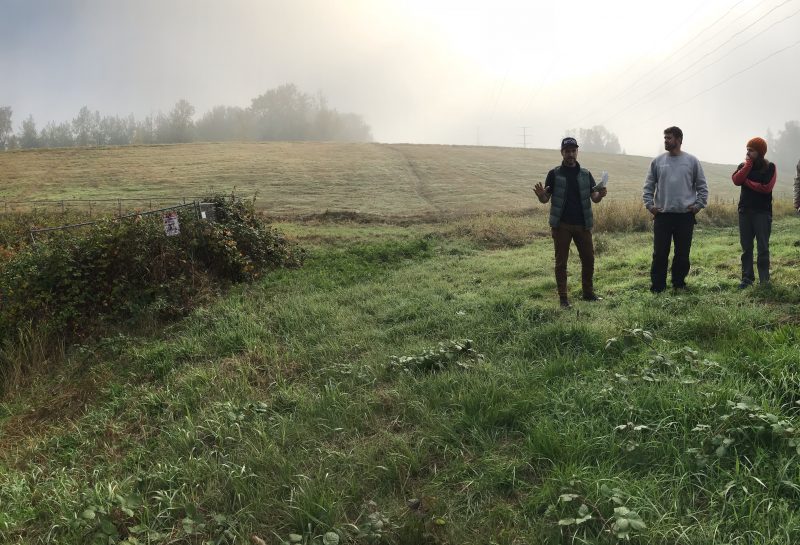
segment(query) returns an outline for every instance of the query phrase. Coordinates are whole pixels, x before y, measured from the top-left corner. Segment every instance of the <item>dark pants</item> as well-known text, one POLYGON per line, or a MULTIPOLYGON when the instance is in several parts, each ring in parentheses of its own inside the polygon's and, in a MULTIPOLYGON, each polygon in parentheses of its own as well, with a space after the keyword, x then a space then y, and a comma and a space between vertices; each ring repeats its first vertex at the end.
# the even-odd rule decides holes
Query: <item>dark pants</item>
POLYGON ((673 287, 680 288, 685 286, 685 280, 690 268, 690 252, 694 226, 696 222, 694 214, 690 213, 660 213, 655 216, 654 223, 654 243, 653 258, 651 268, 651 291, 663 291, 666 287, 667 270, 671 245, 674 240, 674 251, 671 274, 673 287))
POLYGON ((577 225, 560 223, 558 227, 551 229, 555 248, 555 275, 559 297, 567 297, 567 266, 570 250, 570 244, 574 240, 582 264, 582 287, 584 295, 593 294, 594 252, 591 231, 586 229, 583 225, 577 225))
POLYGON ((755 238, 757 245, 757 265, 760 283, 769 283, 769 268, 770 264, 769 247, 769 240, 771 232, 772 216, 768 211, 741 210, 739 214, 739 221, 740 241, 742 249, 741 261, 742 267, 742 282, 752 284, 755 280, 753 264, 753 253, 754 245, 753 241, 755 238))

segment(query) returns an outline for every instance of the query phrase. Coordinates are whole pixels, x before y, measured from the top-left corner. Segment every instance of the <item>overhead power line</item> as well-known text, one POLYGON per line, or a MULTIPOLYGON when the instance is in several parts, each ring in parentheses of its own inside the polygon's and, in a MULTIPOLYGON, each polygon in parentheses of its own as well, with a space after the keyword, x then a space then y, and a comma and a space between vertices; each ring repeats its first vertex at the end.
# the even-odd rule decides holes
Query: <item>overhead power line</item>
MULTIPOLYGON (((673 59, 680 52, 696 40, 705 34, 708 30, 712 28, 729 15, 741 4, 746 0, 739 0, 720 17, 713 22, 702 29, 680 47, 674 51, 659 63, 658 63, 649 70, 640 76, 632 83, 613 97, 604 103, 613 102, 623 97, 634 88, 645 78, 657 70, 662 68, 665 64, 673 59)), ((583 116, 582 120, 589 118, 598 112, 603 110, 604 105, 597 108, 587 115, 583 116)))
POLYGON ((499 91, 496 96, 493 105, 490 116, 490 120, 494 118, 495 113, 506 83, 510 70, 510 66, 508 66, 502 81, 499 91))
MULTIPOLYGON (((746 26, 733 33, 732 36, 712 50, 707 53, 703 56, 687 67, 685 69, 691 68, 700 62, 705 58, 720 50, 723 47, 738 37, 741 32, 754 25, 759 23, 778 9, 792 2, 794 0, 786 0, 779 4, 773 7, 753 22, 748 22, 746 26)), ((779 20, 776 24, 780 22, 779 20)))
MULTIPOLYGON (((609 77, 602 89, 596 93, 594 93, 575 109, 577 111, 581 111, 590 103, 595 104, 598 96, 602 96, 608 89, 611 85, 611 79, 609 77)), ((704 7, 702 3, 698 3, 697 8, 685 19, 676 27, 672 29, 668 33, 664 35, 660 41, 663 41, 671 36, 679 29, 684 27, 688 22, 692 20, 697 13, 699 11, 704 7)), ((623 74, 627 74, 637 64, 643 60, 641 58, 637 58, 625 67, 621 72, 623 74)), ((586 116, 579 116, 580 120, 586 116)))
POLYGON ((800 40, 797 41, 780 49, 779 49, 755 62, 743 69, 736 72, 725 79, 710 87, 696 94, 684 101, 669 107, 655 115, 643 121, 644 122, 652 120, 659 116, 680 106, 682 106, 694 100, 700 96, 709 92, 724 84, 738 76, 760 65, 771 58, 777 55, 800 45, 800 40))
POLYGON ((539 95, 542 89, 546 84, 555 65, 558 58, 554 55, 544 75, 540 80, 535 90, 525 102, 518 112, 520 116, 528 111, 533 103, 539 95))
MULTIPOLYGON (((744 42, 736 46, 720 57, 712 62, 689 74, 681 71, 658 85, 646 94, 641 97, 635 102, 626 106, 604 120, 601 124, 605 124, 619 116, 621 113, 630 112, 633 108, 652 101, 651 97, 658 94, 664 90, 665 86, 680 78, 675 84, 681 83, 693 77, 731 55, 734 52, 755 39, 763 36, 756 34, 744 42)), ((701 57, 685 69, 690 69, 738 37, 742 31, 760 22, 775 10, 794 0, 788 0, 770 10, 757 20, 741 30, 712 51, 701 57)), ((800 8, 798 10, 787 16, 775 22, 760 32, 768 30, 800 14, 800 8)))

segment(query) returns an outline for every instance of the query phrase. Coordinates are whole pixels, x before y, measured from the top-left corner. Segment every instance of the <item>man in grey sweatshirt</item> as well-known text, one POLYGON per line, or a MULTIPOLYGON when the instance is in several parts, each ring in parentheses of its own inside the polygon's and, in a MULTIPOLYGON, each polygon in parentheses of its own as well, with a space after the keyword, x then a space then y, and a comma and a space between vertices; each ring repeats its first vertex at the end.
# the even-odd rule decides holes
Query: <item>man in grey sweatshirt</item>
POLYGON ((685 280, 690 268, 690 251, 694 226, 696 222, 695 215, 708 204, 708 188, 701 164, 697 158, 681 150, 683 134, 679 127, 670 127, 664 131, 664 144, 666 152, 652 160, 643 190, 643 201, 646 208, 654 217, 654 248, 651 269, 651 292, 658 293, 665 291, 670 250, 673 240, 675 249, 672 264, 671 278, 673 287, 677 289, 686 288, 685 280))

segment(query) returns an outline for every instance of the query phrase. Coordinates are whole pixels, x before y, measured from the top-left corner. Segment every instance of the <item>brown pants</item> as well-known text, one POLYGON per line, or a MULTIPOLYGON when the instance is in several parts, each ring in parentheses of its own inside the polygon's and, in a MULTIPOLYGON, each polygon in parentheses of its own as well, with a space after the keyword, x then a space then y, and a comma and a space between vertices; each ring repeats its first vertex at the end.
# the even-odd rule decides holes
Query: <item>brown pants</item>
POLYGON ((574 240, 582 264, 582 288, 584 295, 593 294, 594 251, 591 231, 586 229, 583 225, 566 224, 560 223, 558 227, 551 229, 555 248, 555 275, 559 297, 567 297, 567 266, 570 250, 571 241, 574 240))

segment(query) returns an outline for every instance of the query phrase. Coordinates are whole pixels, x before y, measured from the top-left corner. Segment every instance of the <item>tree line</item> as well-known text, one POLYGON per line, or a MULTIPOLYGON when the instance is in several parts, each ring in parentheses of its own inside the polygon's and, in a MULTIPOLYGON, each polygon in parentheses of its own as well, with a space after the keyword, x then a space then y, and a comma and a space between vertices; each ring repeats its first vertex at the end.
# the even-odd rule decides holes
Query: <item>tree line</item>
POLYGON ((770 130, 767 131, 766 139, 768 143, 768 149, 767 158, 777 165, 779 174, 787 176, 794 173, 800 159, 800 121, 788 121, 777 135, 770 130))
POLYGON ((598 125, 591 128, 570 129, 564 132, 564 136, 570 136, 576 138, 582 151, 612 154, 616 154, 625 153, 621 147, 617 135, 609 131, 603 125, 598 125))
POLYGON ((12 120, 13 111, 10 106, 0 107, 0 150, 66 147, 142 145, 192 142, 199 141, 259 141, 282 140, 331 141, 372 141, 371 129, 360 115, 352 113, 342 113, 330 107, 322 94, 314 96, 302 92, 293 84, 286 84, 270 90, 253 99, 249 107, 217 106, 195 120, 195 108, 185 99, 179 100, 170 111, 138 119, 132 115, 125 117, 104 115, 83 106, 73 120, 58 123, 51 121, 39 129, 32 115, 23 120, 19 129, 15 132, 12 120))

